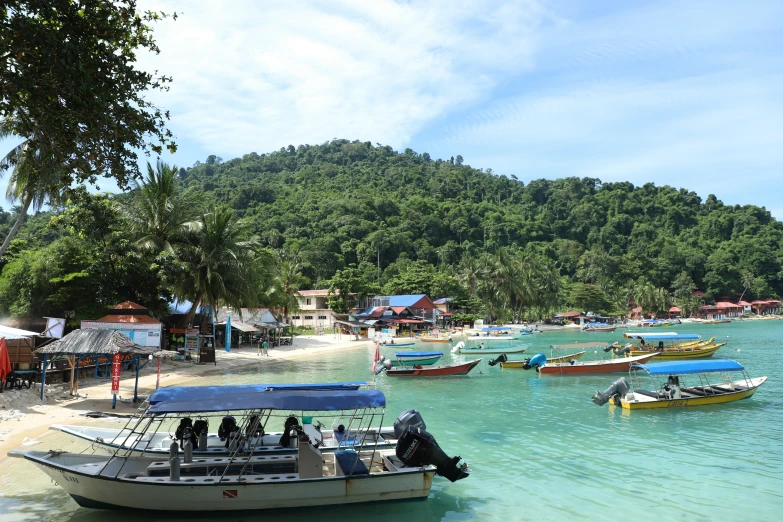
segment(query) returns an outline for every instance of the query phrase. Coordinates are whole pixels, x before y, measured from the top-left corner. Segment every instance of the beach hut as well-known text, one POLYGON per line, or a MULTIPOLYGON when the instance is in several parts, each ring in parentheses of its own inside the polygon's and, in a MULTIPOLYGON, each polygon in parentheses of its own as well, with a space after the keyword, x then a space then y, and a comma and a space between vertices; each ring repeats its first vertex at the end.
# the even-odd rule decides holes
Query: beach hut
MULTIPOLYGON (((118 361, 121 366, 127 366, 133 363, 135 367, 134 403, 138 398, 138 382, 139 370, 149 362, 150 356, 154 356, 158 349, 144 347, 135 343, 127 336, 117 331, 98 329, 83 329, 73 331, 60 339, 38 349, 34 353, 41 361, 41 388, 40 397, 43 401, 47 367, 52 361, 58 358, 66 359, 71 370, 71 378, 70 393, 74 394, 78 387, 78 370, 81 368, 96 367, 96 376, 99 369, 103 364, 106 376, 113 374, 113 363, 118 361)), ((116 403, 115 393, 113 408, 116 403)))

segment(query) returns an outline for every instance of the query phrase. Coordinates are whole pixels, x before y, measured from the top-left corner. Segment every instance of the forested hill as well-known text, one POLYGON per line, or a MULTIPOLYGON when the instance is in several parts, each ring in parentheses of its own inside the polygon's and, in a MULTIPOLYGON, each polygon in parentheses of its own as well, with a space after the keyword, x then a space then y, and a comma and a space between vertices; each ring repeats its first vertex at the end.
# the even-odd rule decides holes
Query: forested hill
POLYGON ((461 262, 504 247, 550 258, 570 282, 598 283, 604 287, 630 285, 641 279, 647 284, 672 289, 685 271, 692 280, 692 285, 716 297, 746 290, 746 296, 765 298, 783 294, 783 226, 764 209, 752 205, 725 206, 711 194, 704 200, 693 192, 649 183, 637 188, 630 183, 604 183, 594 178, 522 181, 463 165, 461 156, 443 162, 407 149, 403 153, 367 142, 336 140, 322 145, 289 147, 270 154, 250 154, 225 162, 213 156, 179 173, 185 184, 225 202, 252 221, 263 242, 298 257, 313 285, 325 286, 337 270, 353 264, 369 278, 383 285, 416 259, 448 272, 461 262), (376 266, 379 261, 382 273, 378 278, 376 266))

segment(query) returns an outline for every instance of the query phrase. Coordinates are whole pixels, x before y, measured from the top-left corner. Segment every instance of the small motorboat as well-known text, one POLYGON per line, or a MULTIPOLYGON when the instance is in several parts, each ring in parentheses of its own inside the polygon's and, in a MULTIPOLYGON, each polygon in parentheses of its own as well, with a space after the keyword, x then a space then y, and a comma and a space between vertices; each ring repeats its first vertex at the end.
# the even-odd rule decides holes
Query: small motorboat
MULTIPOLYGON (((705 342, 698 334, 679 334, 673 332, 669 333, 652 334, 634 333, 625 334, 626 338, 639 339, 639 345, 628 345, 627 353, 632 356, 636 356, 654 353, 657 361, 705 358, 710 357, 726 343, 714 343, 714 337, 705 342)), ((619 350, 619 342, 612 346, 619 350)))
MULTIPOLYGON (((572 360, 577 360, 581 358, 586 352, 582 351, 571 354, 546 359, 548 363, 566 363, 572 360)), ((524 360, 506 361, 500 363, 501 368, 509 368, 522 369, 528 360, 524 360)))
POLYGON ((415 345, 415 342, 405 342, 403 343, 381 343, 382 346, 405 347, 411 346, 415 345))
POLYGON ((544 354, 538 354, 528 362, 529 368, 534 368, 541 374, 580 374, 621 372, 628 371, 633 363, 642 364, 651 359, 655 354, 644 355, 635 357, 619 357, 606 360, 584 361, 572 361, 560 363, 551 363, 547 361, 544 354))
POLYGON ((452 342, 452 341, 451 337, 443 338, 428 337, 424 337, 419 339, 421 342, 432 343, 448 343, 452 342))
POLYGON ((463 354, 480 355, 507 354, 524 353, 529 345, 526 344, 522 345, 504 346, 485 346, 483 342, 478 347, 467 347, 464 342, 460 342, 452 348, 452 352, 463 354))
POLYGON ((767 376, 751 378, 740 363, 732 360, 704 360, 655 363, 645 365, 637 364, 632 367, 629 376, 631 384, 624 377, 617 380, 604 392, 597 391, 592 399, 595 404, 602 406, 608 402, 627 410, 698 406, 727 403, 749 398, 767 380, 767 376), (643 388, 640 381, 646 373, 650 378, 650 386, 643 388), (740 379, 734 379, 737 374, 741 375, 740 379))
POLYGON ((464 363, 458 363, 435 366, 414 366, 385 368, 387 376, 412 377, 428 377, 451 376, 466 375, 481 362, 481 358, 464 363))
POLYGON ((299 425, 300 420, 319 412, 349 412, 353 425, 366 427, 384 416, 386 398, 380 390, 336 390, 266 389, 261 392, 237 394, 233 386, 211 386, 208 399, 192 400, 186 392, 163 400, 152 393, 149 408, 129 420, 126 429, 143 437, 150 435, 150 431, 171 423, 171 416, 219 417, 238 412, 246 419, 231 432, 228 455, 217 457, 194 456, 190 431, 184 437, 184 452, 180 455, 177 441, 171 441, 170 453, 155 460, 134 455, 126 448, 118 448, 110 455, 50 451, 16 450, 9 452, 9 456, 24 459, 36 465, 72 497, 81 507, 103 509, 131 509, 178 512, 245 511, 428 498, 436 473, 453 482, 467 477, 471 470, 457 457, 449 458, 425 429, 416 422, 400 426, 396 449, 378 449, 373 441, 366 441, 325 455, 299 425), (279 444, 293 450, 287 455, 259 455, 254 451, 259 442, 255 435, 271 417, 279 420, 285 427, 279 444))
POLYGON ((396 352, 395 354, 396 360, 389 361, 393 367, 398 366, 432 365, 438 362, 444 355, 442 351, 429 351, 427 352, 396 352))

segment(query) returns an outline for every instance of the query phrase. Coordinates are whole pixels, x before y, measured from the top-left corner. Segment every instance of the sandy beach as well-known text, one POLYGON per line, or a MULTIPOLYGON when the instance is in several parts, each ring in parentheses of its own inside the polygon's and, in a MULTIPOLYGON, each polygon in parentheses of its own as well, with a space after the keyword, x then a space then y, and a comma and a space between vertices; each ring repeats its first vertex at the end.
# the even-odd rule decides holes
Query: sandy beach
MULTIPOLYGON (((116 409, 112 409, 111 385, 109 379, 80 378, 78 396, 69 396, 69 383, 55 383, 46 385, 44 402, 39 399, 40 383, 31 389, 7 390, 0 395, 0 467, 6 458, 8 450, 27 445, 35 445, 50 432, 48 428, 53 424, 82 424, 95 421, 84 416, 85 412, 96 411, 128 415, 134 412, 141 403, 123 402, 118 400, 116 409)), ((293 346, 276 347, 269 350, 269 356, 259 355, 256 346, 235 348, 228 352, 219 349, 216 353, 217 365, 209 364, 198 365, 189 361, 161 360, 160 387, 189 384, 202 376, 224 372, 233 368, 272 364, 276 361, 314 356, 328 351, 368 349, 373 346, 371 341, 364 340, 356 341, 345 335, 296 336, 293 346)), ((140 371, 139 384, 139 395, 148 395, 155 389, 157 373, 154 361, 140 371)), ((133 398, 134 377, 130 371, 122 375, 119 398, 133 398)))

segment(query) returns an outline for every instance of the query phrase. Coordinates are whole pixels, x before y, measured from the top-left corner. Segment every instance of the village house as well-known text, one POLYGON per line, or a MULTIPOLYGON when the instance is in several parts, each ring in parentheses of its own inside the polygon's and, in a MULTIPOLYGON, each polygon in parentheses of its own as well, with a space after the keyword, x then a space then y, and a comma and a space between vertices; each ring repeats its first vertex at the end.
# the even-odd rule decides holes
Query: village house
POLYGON ((328 304, 329 289, 319 289, 317 290, 300 290, 297 294, 299 311, 291 315, 291 322, 294 327, 325 328, 332 328, 334 325, 335 317, 328 304))

